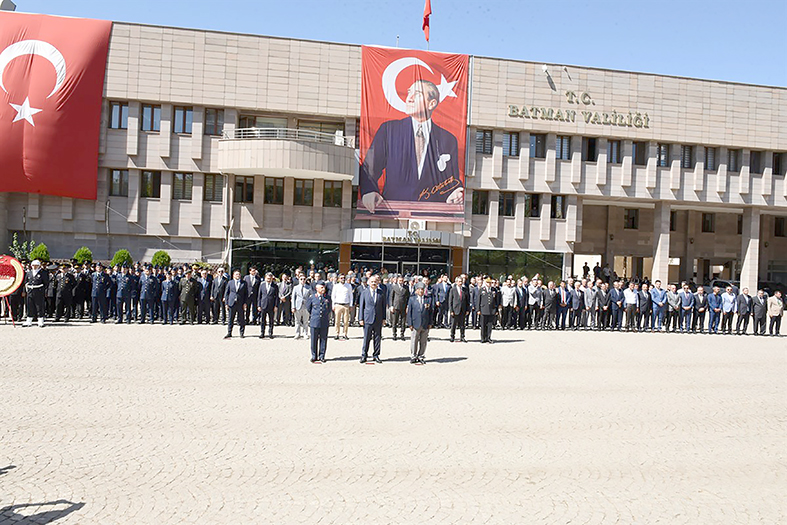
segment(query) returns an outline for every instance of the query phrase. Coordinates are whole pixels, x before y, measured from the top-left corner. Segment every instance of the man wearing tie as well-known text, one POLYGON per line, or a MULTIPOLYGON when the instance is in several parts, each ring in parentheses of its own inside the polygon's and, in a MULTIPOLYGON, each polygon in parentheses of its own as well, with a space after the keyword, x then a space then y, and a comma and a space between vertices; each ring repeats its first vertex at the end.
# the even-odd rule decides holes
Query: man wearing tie
POLYGON ((246 283, 247 295, 246 299, 247 303, 247 306, 245 310, 245 324, 249 324, 250 316, 252 324, 256 324, 259 318, 258 307, 257 309, 259 287, 261 282, 255 267, 250 267, 248 275, 244 277, 244 282, 246 283))
POLYGON ((713 289, 713 293, 708 296, 710 317, 709 318, 709 333, 718 334, 718 326, 720 321, 722 310, 722 298, 719 287, 715 286, 713 289))
POLYGON ((696 330, 697 326, 699 326, 699 332, 704 334, 704 325, 706 313, 708 310, 708 296, 704 291, 704 286, 698 286, 696 295, 694 293, 695 299, 694 307, 695 309, 692 330, 693 334, 696 330))
POLYGON ((556 329, 565 330, 566 324, 566 320, 572 300, 571 293, 566 287, 565 281, 560 281, 558 292, 556 329))
POLYGON ((315 285, 316 292, 308 298, 307 308, 310 316, 309 322, 311 334, 311 362, 323 364, 325 360, 331 312, 331 299, 327 296, 325 283, 321 281, 315 285))
POLYGON ((224 301, 229 311, 228 332, 224 339, 231 339, 235 318, 239 324, 241 338, 244 338, 244 333, 246 321, 244 311, 247 307, 247 300, 248 292, 246 282, 242 280, 240 270, 235 269, 233 273, 233 280, 228 283, 225 290, 224 301))
POLYGON ((622 330, 622 325, 623 313, 625 309, 625 299, 624 292, 620 289, 621 285, 620 281, 614 281, 613 285, 613 289, 610 293, 612 312, 612 317, 611 326, 612 330, 622 330))
POLYGON ((273 274, 269 271, 265 276, 265 281, 260 284, 258 295, 258 302, 257 309, 260 313, 260 322, 261 330, 259 338, 263 339, 265 335, 266 320, 269 325, 269 338, 273 339, 273 330, 277 311, 280 299, 279 290, 277 284, 273 282, 273 274))
POLYGON ((692 317, 695 301, 694 295, 691 293, 688 284, 683 283, 683 289, 678 294, 680 301, 680 322, 681 334, 690 331, 692 322, 692 317))
POLYGON ((466 343, 465 334, 466 317, 469 306, 469 299, 467 291, 463 285, 461 276, 457 276, 448 296, 448 309, 451 315, 450 341, 454 343, 456 329, 459 328, 461 341, 466 343))
POLYGON ((737 335, 746 334, 749 322, 749 318, 752 314, 752 299, 749 293, 749 288, 743 288, 742 293, 737 296, 737 312, 736 333, 737 335))
POLYGON ((197 295, 197 323, 202 324, 204 319, 205 325, 210 323, 211 310, 210 295, 211 281, 208 277, 208 271, 204 269, 201 271, 201 275, 198 281, 200 285, 197 295))
POLYGON ((379 286, 380 281, 378 275, 373 275, 368 280, 369 287, 361 293, 359 299, 359 313, 360 321, 363 327, 364 335, 362 350, 361 363, 367 363, 369 345, 373 343, 373 361, 378 364, 382 362, 380 358, 381 336, 382 325, 386 315, 387 307, 387 295, 379 286))
POLYGON ((666 290, 662 289, 660 280, 655 280, 654 287, 651 291, 652 311, 653 318, 652 321, 652 327, 654 331, 663 331, 663 324, 665 308, 667 303, 666 294, 666 290))
POLYGON ((757 291, 757 295, 753 300, 753 314, 754 320, 753 333, 756 335, 765 335, 765 329, 767 309, 767 302, 768 298, 763 289, 757 291))
POLYGON ((311 284, 304 278, 299 278, 298 284, 294 286, 292 294, 292 305, 296 328, 295 339, 300 339, 303 337, 309 338, 310 334, 310 316, 308 308, 310 300, 312 296, 311 284))
POLYGON ((425 289, 425 285, 419 282, 415 286, 415 294, 409 298, 406 314, 406 322, 411 330, 411 364, 419 364, 423 365, 425 362, 425 352, 428 340, 428 335, 432 318, 430 301, 424 295, 425 289))

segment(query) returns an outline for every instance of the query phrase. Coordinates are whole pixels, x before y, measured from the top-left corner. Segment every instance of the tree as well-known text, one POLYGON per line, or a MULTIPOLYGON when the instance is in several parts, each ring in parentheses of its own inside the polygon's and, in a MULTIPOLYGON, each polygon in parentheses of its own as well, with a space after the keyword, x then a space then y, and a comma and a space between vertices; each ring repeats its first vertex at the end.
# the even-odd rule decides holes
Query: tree
POLYGON ((111 262, 111 266, 121 266, 124 264, 129 265, 133 264, 133 260, 131 256, 129 251, 125 249, 121 249, 116 251, 111 262))
POLYGON ((163 250, 158 250, 160 251, 155 252, 150 263, 154 266, 163 267, 169 267, 171 263, 171 257, 167 252, 163 250))
POLYGON ((29 259, 33 260, 37 259, 42 262, 50 262, 50 255, 47 246, 43 243, 39 243, 29 254, 29 259))
POLYGON ((9 247, 11 254, 18 260, 28 260, 30 252, 33 250, 35 244, 34 240, 23 242, 19 243, 17 233, 13 233, 12 243, 9 247))
POLYGON ((92 263, 93 259, 93 255, 90 249, 84 246, 75 251, 73 258, 76 263, 81 265, 87 263, 92 263))

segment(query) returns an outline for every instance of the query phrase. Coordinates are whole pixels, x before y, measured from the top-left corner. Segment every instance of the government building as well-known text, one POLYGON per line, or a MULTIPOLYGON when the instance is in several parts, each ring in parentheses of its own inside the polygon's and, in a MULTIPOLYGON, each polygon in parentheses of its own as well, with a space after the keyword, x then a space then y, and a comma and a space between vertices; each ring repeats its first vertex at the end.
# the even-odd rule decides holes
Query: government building
POLYGON ((127 248, 135 259, 148 260, 159 249, 167 250, 175 261, 230 262, 233 266, 327 264, 345 271, 352 266, 373 266, 399 272, 541 273, 554 278, 576 274, 585 263, 607 265, 621 276, 702 283, 716 278, 737 281, 753 290, 761 282, 787 282, 787 89, 783 88, 474 56, 470 58, 464 223, 356 219, 359 120, 361 112, 361 46, 126 23, 113 24, 104 89, 102 132, 99 146, 98 199, 93 201, 19 193, 0 194, 0 237, 6 247, 13 234, 47 244, 53 258, 70 258, 79 246, 89 246, 96 259, 109 259, 117 249, 127 248))

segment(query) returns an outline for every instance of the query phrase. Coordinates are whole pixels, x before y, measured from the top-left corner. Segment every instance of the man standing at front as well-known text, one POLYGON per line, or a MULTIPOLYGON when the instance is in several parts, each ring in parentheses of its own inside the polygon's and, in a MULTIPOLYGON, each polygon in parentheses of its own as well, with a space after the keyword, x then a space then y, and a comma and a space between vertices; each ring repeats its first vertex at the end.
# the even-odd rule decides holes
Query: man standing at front
POLYGON ((497 294, 492 290, 491 285, 492 280, 487 277, 484 281, 483 285, 480 291, 479 302, 479 310, 481 317, 481 343, 492 343, 491 337, 494 324, 495 316, 498 306, 497 294))
POLYGON ((746 334, 749 322, 749 318, 752 314, 752 299, 749 294, 749 290, 746 286, 742 291, 742 293, 737 296, 737 312, 736 333, 737 335, 746 334))
POLYGON ((233 273, 233 279, 228 282, 225 292, 224 300, 229 312, 228 331, 225 339, 231 339, 235 319, 237 318, 240 330, 240 336, 244 338, 245 322, 244 308, 246 308, 248 291, 245 280, 241 280, 241 271, 236 269, 233 273))
POLYGON ((381 336, 382 325, 387 311, 387 294, 379 288, 379 276, 373 275, 368 280, 368 288, 361 293, 359 299, 359 318, 362 325, 364 334, 362 350, 361 363, 367 363, 369 345, 373 343, 373 359, 375 363, 382 363, 380 358, 381 336))
POLYGON ((723 300, 718 286, 713 286, 713 293, 708 296, 710 317, 709 322, 709 333, 717 334, 722 311, 722 302, 723 300))
POLYGON ((406 322, 411 330, 411 364, 419 364, 423 365, 425 362, 425 352, 428 340, 428 335, 432 317, 430 301, 424 296, 425 286, 422 282, 415 285, 415 295, 409 298, 406 314, 406 322))
POLYGON ((457 326, 459 328, 461 341, 466 343, 465 332, 466 318, 469 307, 469 295, 467 289, 463 286, 462 277, 457 276, 448 296, 448 310, 452 316, 450 328, 450 341, 454 343, 457 326))
POLYGON ((325 357, 330 324, 331 308, 331 299, 327 296, 325 283, 319 281, 315 287, 315 293, 308 298, 308 302, 306 307, 310 316, 309 321, 311 336, 311 363, 325 363, 325 357))
POLYGON ((269 324, 269 337, 273 340, 273 330, 276 316, 276 312, 279 305, 280 297, 277 284, 273 282, 273 273, 267 272, 265 276, 265 281, 259 285, 258 300, 257 309, 260 315, 260 322, 261 330, 259 338, 263 339, 265 335, 266 320, 269 324))
POLYGON ((733 318, 737 310, 737 298, 731 286, 727 286, 725 293, 722 294, 722 325, 721 330, 723 333, 730 334, 732 333, 732 324, 733 318))
POLYGON ((401 339, 404 340, 406 310, 410 296, 409 288, 405 285, 403 276, 399 275, 395 283, 390 286, 390 306, 392 317, 393 340, 396 340, 398 331, 401 331, 401 339))
POLYGON ((652 311, 653 318, 652 321, 652 327, 653 331, 663 331, 663 324, 665 309, 667 304, 666 291, 661 288, 661 280, 655 280, 654 287, 651 291, 652 311))
POLYGON ((781 291, 776 290, 773 296, 767 299, 767 309, 768 317, 770 318, 768 331, 771 336, 780 336, 780 330, 781 322, 784 310, 784 305, 781 291))
MULTIPOLYGON (((300 339, 303 337, 309 338, 310 334, 310 316, 308 308, 310 300, 312 296, 311 283, 308 282, 305 277, 301 276, 298 280, 298 284, 293 287, 292 298, 292 306, 296 329, 295 334, 295 339, 300 339)), ((335 293, 338 287, 334 287, 334 293, 335 293)), ((339 317, 337 314, 337 327, 339 317)))
POLYGON ((32 321, 33 317, 37 317, 38 327, 44 327, 45 309, 46 291, 49 281, 49 273, 41 268, 41 264, 39 260, 34 260, 31 264, 31 270, 27 272, 25 283, 25 288, 27 295, 27 317, 25 326, 32 326, 32 321))

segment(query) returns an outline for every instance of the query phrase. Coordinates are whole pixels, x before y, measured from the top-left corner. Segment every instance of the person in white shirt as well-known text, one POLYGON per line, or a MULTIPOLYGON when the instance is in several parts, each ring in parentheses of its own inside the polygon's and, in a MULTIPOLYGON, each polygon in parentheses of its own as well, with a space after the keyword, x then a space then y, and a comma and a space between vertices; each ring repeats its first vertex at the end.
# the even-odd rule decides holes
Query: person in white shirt
POLYGON ((636 330, 636 321, 639 297, 639 294, 635 287, 633 280, 627 289, 624 290, 624 297, 626 317, 626 325, 627 331, 636 330))
POLYGON ((501 328, 505 330, 512 327, 512 315, 515 311, 516 303, 516 289, 512 284, 512 280, 506 280, 500 289, 501 295, 502 316, 501 321, 501 328))
POLYGON ((331 300, 333 305, 335 320, 335 339, 339 340, 343 326, 343 338, 348 341, 348 330, 350 322, 350 309, 353 304, 353 293, 352 286, 346 282, 346 275, 339 275, 338 280, 334 285, 331 296, 331 300))

